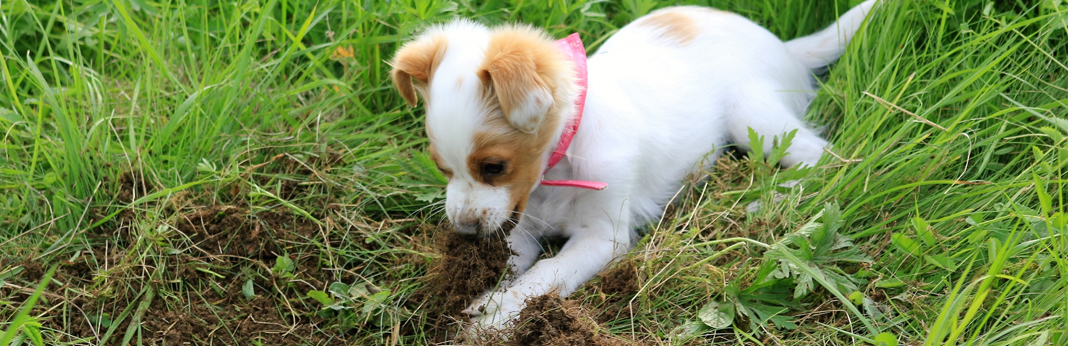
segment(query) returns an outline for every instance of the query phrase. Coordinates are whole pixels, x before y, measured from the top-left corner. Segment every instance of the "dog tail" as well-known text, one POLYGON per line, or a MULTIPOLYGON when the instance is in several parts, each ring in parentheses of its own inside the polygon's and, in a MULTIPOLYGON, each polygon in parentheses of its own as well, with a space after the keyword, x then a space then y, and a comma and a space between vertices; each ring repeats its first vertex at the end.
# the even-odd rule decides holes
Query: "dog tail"
POLYGON ((837 22, 816 33, 791 40, 785 43, 788 50, 792 55, 810 69, 818 69, 828 65, 838 59, 844 51, 846 46, 863 22, 866 16, 876 4, 876 0, 868 0, 851 9, 839 18, 837 22))

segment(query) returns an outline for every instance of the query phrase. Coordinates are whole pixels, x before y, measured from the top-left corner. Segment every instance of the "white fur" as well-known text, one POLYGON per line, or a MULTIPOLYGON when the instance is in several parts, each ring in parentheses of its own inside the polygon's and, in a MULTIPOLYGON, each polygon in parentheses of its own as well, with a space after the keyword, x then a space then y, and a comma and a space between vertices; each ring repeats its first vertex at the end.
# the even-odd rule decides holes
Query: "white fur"
MULTIPOLYGON (((526 298, 555 291, 565 297, 633 246, 634 229, 658 217, 681 183, 703 158, 712 163, 726 144, 748 145, 747 127, 768 138, 794 130, 798 132, 782 165, 816 165, 827 143, 800 120, 815 93, 812 70, 837 59, 875 1, 870 0, 845 14, 838 23, 823 31, 785 43, 766 30, 738 15, 692 7, 670 8, 693 18, 700 33, 686 44, 666 37, 658 27, 631 24, 621 29, 589 59, 589 86, 584 118, 565 159, 547 174, 546 179, 574 179, 607 182, 608 190, 595 191, 566 187, 536 186, 528 199, 527 210, 507 240, 518 255, 510 260, 518 275, 515 279, 484 295, 466 311, 482 326, 499 326, 517 316, 526 298), (539 238, 550 235, 570 238, 557 256, 534 263, 541 251, 539 238)), ((446 211, 462 233, 479 214, 485 214, 481 222, 494 226, 506 221, 509 210, 508 192, 477 183, 466 169, 465 161, 472 149, 472 133, 486 129, 475 77, 490 30, 463 19, 433 31, 448 36, 448 49, 429 89, 427 123, 442 160, 455 174, 448 186, 446 211), (457 86, 457 77, 469 81, 457 86)), ((548 102, 535 95, 521 109, 524 119, 546 112, 548 102)), ((521 121, 516 127, 526 130, 530 124, 521 121)), ((756 150, 770 150, 771 141, 756 150)))

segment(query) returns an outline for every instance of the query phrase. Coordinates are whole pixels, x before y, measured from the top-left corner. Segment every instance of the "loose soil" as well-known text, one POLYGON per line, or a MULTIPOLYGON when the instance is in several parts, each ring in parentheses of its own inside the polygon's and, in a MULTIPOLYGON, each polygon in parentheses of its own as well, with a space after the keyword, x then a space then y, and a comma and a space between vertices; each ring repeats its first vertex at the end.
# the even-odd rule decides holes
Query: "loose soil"
MULTIPOLYGON (((476 338, 462 340, 473 345, 531 345, 535 346, 578 345, 633 345, 637 342, 612 337, 600 327, 594 315, 606 321, 614 319, 625 309, 626 303, 638 290, 636 263, 632 261, 623 261, 602 274, 595 283, 587 285, 587 290, 595 290, 607 298, 593 314, 576 301, 565 300, 554 294, 530 298, 513 327, 500 331, 482 331, 476 338)), ((432 342, 444 342, 458 334, 459 322, 468 320, 461 313, 475 298, 498 283, 503 275, 510 275, 507 260, 513 253, 504 240, 489 238, 476 240, 463 237, 450 230, 441 230, 434 240, 441 256, 425 278, 424 286, 411 297, 410 302, 427 312, 427 318, 432 342)))
POLYGON ((226 255, 259 258, 274 258, 290 245, 302 243, 304 239, 313 239, 317 234, 317 226, 303 219, 295 219, 292 214, 281 211, 262 212, 252 216, 246 209, 234 206, 221 206, 217 205, 195 209, 179 216, 176 228, 194 241, 198 249, 210 255, 226 255))
POLYGON ((612 337, 597 324, 590 315, 588 311, 579 306, 577 301, 565 300, 554 294, 548 294, 527 299, 526 306, 521 312, 514 327, 510 330, 506 330, 495 335, 491 335, 477 341, 476 345, 537 346, 568 346, 581 345, 602 346, 635 345, 635 342, 612 337))
POLYGON ((588 282, 585 286, 586 291, 600 292, 596 296, 604 297, 603 301, 598 303, 596 308, 591 308, 595 313, 597 322, 602 323, 621 318, 631 318, 628 306, 629 301, 640 289, 637 279, 638 269, 634 260, 630 259, 616 264, 601 274, 597 280, 588 282))
MULTIPOLYGON (((336 328, 334 323, 318 316, 319 302, 305 298, 310 289, 324 290, 330 275, 320 270, 317 250, 308 240, 320 237, 318 226, 283 209, 253 213, 243 207, 216 205, 181 209, 173 224, 177 230, 154 235, 151 241, 172 243, 173 247, 188 249, 153 259, 128 259, 138 253, 127 252, 139 241, 111 227, 95 229, 100 244, 70 260, 60 260, 52 282, 31 314, 46 316, 39 320, 46 329, 61 331, 58 341, 112 345, 120 344, 130 324, 140 322, 140 335, 147 344, 166 345, 315 345, 343 343, 347 336, 336 328), (271 271, 275 258, 288 253, 296 268, 284 277, 271 271), (254 296, 247 298, 242 288, 251 279, 254 296), (141 265, 156 266, 155 275, 147 276, 153 269, 141 265), (110 329, 112 335, 105 341, 101 340, 110 329)), ((24 258, 0 264, 0 272, 17 265, 22 270, 6 280, 11 284, 0 288, 0 300, 21 304, 38 284, 47 268, 41 261, 24 258)), ((121 193, 139 184, 131 173, 119 178, 121 193)), ((129 222, 143 216, 130 210, 118 228, 128 229, 129 222)))
POLYGON ((116 196, 119 203, 128 204, 139 198, 143 197, 150 193, 150 189, 145 184, 143 175, 139 172, 135 171, 129 171, 120 175, 116 183, 117 183, 118 192, 116 196))
POLYGON ((330 336, 317 329, 323 320, 313 317, 312 312, 297 306, 296 316, 278 305, 282 297, 259 295, 249 300, 241 292, 241 283, 234 282, 221 294, 214 289, 209 288, 202 290, 191 301, 173 300, 157 296, 145 314, 144 326, 150 333, 151 344, 183 345, 187 344, 214 345, 247 345, 257 343, 267 345, 323 344, 330 336))
POLYGON ((442 342, 451 336, 455 336, 458 326, 453 322, 466 320, 466 316, 460 312, 485 291, 492 288, 501 280, 512 274, 507 261, 514 254, 503 237, 491 237, 475 239, 463 237, 450 229, 436 231, 435 241, 438 252, 442 254, 424 279, 424 284, 409 300, 411 304, 419 304, 422 310, 426 311, 433 341, 442 342))

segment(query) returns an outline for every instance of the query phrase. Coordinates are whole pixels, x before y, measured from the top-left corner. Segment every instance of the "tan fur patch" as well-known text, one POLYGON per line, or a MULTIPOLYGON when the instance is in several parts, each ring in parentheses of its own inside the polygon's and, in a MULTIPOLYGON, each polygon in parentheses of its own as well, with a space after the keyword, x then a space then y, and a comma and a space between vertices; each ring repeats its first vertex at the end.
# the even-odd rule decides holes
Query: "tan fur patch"
POLYGON ((564 55, 554 42, 541 31, 527 26, 506 26, 494 30, 487 47, 484 60, 477 75, 495 94, 504 115, 515 126, 515 119, 511 118, 512 112, 526 102, 531 91, 538 90, 548 91, 555 97, 560 86, 557 85, 562 75, 573 76, 573 65, 564 55))
POLYGON ((392 73, 393 82, 403 98, 414 108, 417 104, 418 99, 416 91, 427 97, 427 88, 436 69, 443 58, 447 48, 447 38, 441 34, 436 36, 426 37, 405 44, 396 54, 391 64, 393 68, 392 73), (413 77, 417 83, 413 85, 413 77))
POLYGON ((486 50, 486 57, 478 74, 484 85, 484 103, 486 108, 491 110, 482 130, 476 133, 473 139, 474 149, 467 159, 468 169, 477 180, 495 186, 506 187, 509 191, 511 207, 520 212, 524 211, 530 192, 542 174, 544 153, 549 150, 556 132, 574 107, 574 99, 577 89, 572 62, 567 59, 552 39, 539 30, 523 26, 508 26, 495 29, 486 50), (536 129, 529 132, 520 131, 508 117, 509 112, 521 102, 532 88, 546 88, 553 96, 553 104, 536 129), (484 177, 481 173, 482 166, 488 162, 506 162, 505 172, 493 177, 484 177))
POLYGON ((689 16, 681 10, 674 10, 658 11, 640 19, 636 24, 655 28, 661 32, 661 36, 674 41, 680 44, 686 44, 693 40, 699 34, 699 30, 694 19, 689 16))
MULTIPOLYGON (((542 126, 537 133, 531 134, 512 129, 503 132, 489 131, 476 132, 474 139, 475 147, 467 162, 468 168, 474 177, 481 182, 494 186, 505 187, 509 190, 510 200, 509 207, 521 212, 525 210, 527 200, 530 192, 541 176, 543 168, 542 156, 549 148, 555 126, 542 126), (488 162, 499 163, 506 162, 505 172, 495 177, 486 177, 480 174, 482 166, 488 162)), ((491 122, 501 126, 508 126, 502 117, 497 117, 491 122)))

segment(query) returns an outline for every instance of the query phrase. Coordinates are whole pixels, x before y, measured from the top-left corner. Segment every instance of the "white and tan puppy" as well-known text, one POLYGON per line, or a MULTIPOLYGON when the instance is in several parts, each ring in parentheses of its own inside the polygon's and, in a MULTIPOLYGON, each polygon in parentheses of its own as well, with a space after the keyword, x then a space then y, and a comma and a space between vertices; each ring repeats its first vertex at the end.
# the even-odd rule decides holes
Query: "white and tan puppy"
POLYGON ((874 4, 870 0, 845 13, 836 24, 815 34, 785 42, 740 15, 701 7, 675 7, 658 10, 622 28, 588 59, 588 86, 584 109, 576 109, 583 79, 575 73, 576 62, 541 30, 519 24, 491 28, 463 19, 428 29, 398 51, 393 61, 394 84, 407 102, 415 107, 420 96, 424 101, 430 153, 448 180, 445 211, 458 233, 482 236, 505 234, 516 255, 509 261, 517 276, 484 295, 464 311, 482 326, 501 326, 516 316, 528 297, 554 292, 566 296, 633 246, 636 228, 658 217, 686 176, 705 158, 711 163, 727 144, 747 145, 747 127, 768 138, 798 130, 782 165, 817 165, 827 142, 805 126, 801 118, 814 95, 815 83, 812 71, 837 59, 874 4), (564 158, 546 173, 547 160, 578 111, 584 115, 564 158), (534 263, 541 251, 539 240, 546 235, 569 238, 556 256, 534 263), (607 183, 608 189, 598 190, 542 185, 542 180, 586 180, 607 183))

